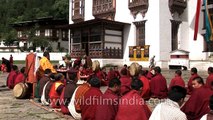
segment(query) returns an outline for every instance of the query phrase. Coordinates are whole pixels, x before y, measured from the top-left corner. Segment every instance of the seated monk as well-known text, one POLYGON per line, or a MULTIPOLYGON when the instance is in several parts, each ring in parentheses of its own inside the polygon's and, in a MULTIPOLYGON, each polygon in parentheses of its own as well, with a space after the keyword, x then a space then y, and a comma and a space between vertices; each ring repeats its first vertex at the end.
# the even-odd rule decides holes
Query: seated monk
POLYGON ((143 90, 141 94, 141 95, 144 100, 148 100, 150 98, 151 94, 150 85, 150 81, 145 77, 145 73, 146 74, 144 70, 140 70, 139 73, 139 78, 143 84, 143 90))
POLYGON ((66 80, 66 84, 64 88, 60 97, 60 101, 63 101, 61 105, 60 104, 61 108, 61 112, 64 114, 70 114, 69 109, 68 111, 68 106, 70 102, 74 92, 77 87, 76 83, 77 81, 77 71, 73 69, 72 69, 70 70, 69 70, 67 74, 68 74, 68 78, 66 80))
POLYGON ((101 81, 96 77, 92 77, 90 81, 91 87, 85 94, 83 97, 81 106, 81 112, 82 120, 95 120, 95 116, 97 105, 101 103, 99 103, 100 101, 100 97, 102 94, 101 89, 100 91, 101 81), (91 101, 91 103, 88 103, 88 101, 91 101))
POLYGON ((130 76, 128 76, 128 70, 126 68, 122 68, 121 71, 121 78, 120 79, 121 83, 121 87, 120 91, 121 95, 123 95, 130 91, 131 90, 130 85, 131 87, 131 81, 132 81, 130 76))
POLYGON ((24 71, 25 73, 25 67, 22 67, 16 78, 14 82, 15 85, 21 82, 24 82, 25 78, 24 71))
POLYGON ((55 76, 55 80, 56 80, 51 87, 49 95, 50 99, 50 104, 52 108, 60 108, 60 103, 59 105, 60 97, 60 96, 64 87, 64 86, 63 82, 64 78, 63 74, 59 73, 58 72, 55 76))
POLYGON ((181 76, 182 74, 181 70, 176 70, 175 72, 175 76, 171 81, 169 87, 170 90, 173 86, 180 86, 185 88, 185 83, 181 76))
POLYGON ((145 103, 143 99, 142 97, 141 99, 141 93, 143 86, 143 84, 138 78, 134 78, 131 84, 131 86, 132 90, 127 93, 123 96, 121 98, 119 101, 119 105, 117 114, 115 120, 148 120, 151 114, 151 112, 148 107, 145 103), (130 105, 130 103, 133 99, 134 101, 133 103, 132 101, 130 105))
POLYGON ((8 88, 13 89, 15 85, 15 80, 18 74, 18 67, 15 65, 13 65, 12 68, 12 70, 9 74, 7 78, 7 84, 8 88))
POLYGON ((192 82, 193 90, 191 95, 187 102, 184 105, 181 109, 186 115, 188 120, 200 120, 201 117, 206 114, 210 111, 210 108, 208 107, 210 96, 213 95, 213 91, 209 88, 205 86, 204 87, 204 82, 202 78, 201 77, 197 77, 192 80, 192 82))

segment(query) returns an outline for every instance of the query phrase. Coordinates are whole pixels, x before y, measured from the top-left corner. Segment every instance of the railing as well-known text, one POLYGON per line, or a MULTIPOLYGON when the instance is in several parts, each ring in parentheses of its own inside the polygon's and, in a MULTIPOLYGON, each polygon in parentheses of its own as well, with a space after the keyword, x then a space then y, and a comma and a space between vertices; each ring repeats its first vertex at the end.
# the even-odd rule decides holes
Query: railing
POLYGON ((113 8, 112 2, 108 2, 110 3, 105 3, 97 5, 94 5, 93 10, 93 15, 96 15, 110 12, 115 12, 115 8, 113 8))

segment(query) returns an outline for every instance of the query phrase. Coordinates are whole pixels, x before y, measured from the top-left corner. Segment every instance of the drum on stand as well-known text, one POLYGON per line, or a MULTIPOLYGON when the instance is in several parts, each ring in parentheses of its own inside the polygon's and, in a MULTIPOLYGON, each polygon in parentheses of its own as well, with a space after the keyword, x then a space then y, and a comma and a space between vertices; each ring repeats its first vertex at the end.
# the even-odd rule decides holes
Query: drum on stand
POLYGON ((29 92, 29 87, 27 83, 18 83, 18 85, 17 83, 13 89, 13 94, 15 98, 19 99, 26 98, 29 92))

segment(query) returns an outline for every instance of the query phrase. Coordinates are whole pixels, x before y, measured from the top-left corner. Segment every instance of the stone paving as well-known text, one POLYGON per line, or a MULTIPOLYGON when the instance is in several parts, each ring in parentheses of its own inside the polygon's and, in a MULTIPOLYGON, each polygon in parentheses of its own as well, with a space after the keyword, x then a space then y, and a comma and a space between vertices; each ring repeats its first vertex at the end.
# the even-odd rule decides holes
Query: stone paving
MULTIPOLYGON (((50 109, 44 109, 38 104, 33 104, 36 102, 33 102, 27 99, 23 100, 19 100, 14 98, 12 94, 12 91, 7 88, 8 87, 4 87, 8 73, 0 73, 0 119, 3 120, 16 120, 20 119, 25 120, 48 120, 52 119, 56 120, 71 119, 70 117, 63 116, 62 114, 54 112, 50 109)), ((162 74, 166 77, 168 84, 173 76, 174 76, 174 71, 176 70, 162 70, 162 74)), ((183 75, 182 75, 185 81, 186 81, 189 79, 190 73, 189 71, 183 71, 183 75)), ((208 75, 206 71, 198 71, 199 75, 201 75, 204 79, 205 80, 207 76, 208 75)), ((151 108, 153 107, 152 105, 151 108)))

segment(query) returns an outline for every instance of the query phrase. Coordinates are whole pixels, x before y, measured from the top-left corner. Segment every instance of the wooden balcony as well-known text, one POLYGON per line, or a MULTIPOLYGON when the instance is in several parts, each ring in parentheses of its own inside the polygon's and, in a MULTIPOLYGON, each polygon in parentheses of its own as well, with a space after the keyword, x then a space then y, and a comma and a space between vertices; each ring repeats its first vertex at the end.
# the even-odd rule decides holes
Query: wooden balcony
POLYGON ((135 17, 138 12, 142 12, 140 13, 145 14, 146 13, 148 9, 148 4, 149 6, 148 1, 149 0, 130 0, 132 1, 129 0, 129 8, 132 13, 134 16, 135 17))
POLYGON ((169 0, 169 6, 171 13, 178 12, 176 13, 182 14, 185 9, 187 6, 187 1, 185 0, 169 0))
POLYGON ((84 21, 84 16, 81 14, 76 14, 78 15, 73 15, 72 18, 73 22, 80 22, 84 21))
POLYGON ((110 2, 103 3, 99 4, 101 3, 97 4, 93 4, 93 14, 96 18, 109 19, 113 20, 114 19, 115 11, 115 5, 113 5, 113 0, 110 2))

